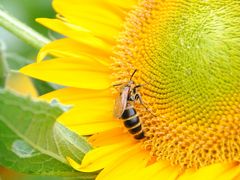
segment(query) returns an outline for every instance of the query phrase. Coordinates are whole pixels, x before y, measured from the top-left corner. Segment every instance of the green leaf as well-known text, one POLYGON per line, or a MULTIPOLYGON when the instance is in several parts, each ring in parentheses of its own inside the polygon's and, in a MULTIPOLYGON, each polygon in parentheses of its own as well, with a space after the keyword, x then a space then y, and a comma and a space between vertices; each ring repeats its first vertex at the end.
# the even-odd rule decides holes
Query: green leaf
POLYGON ((24 66, 33 62, 33 61, 28 58, 21 56, 15 53, 6 53, 6 57, 8 65, 11 70, 18 70, 24 66))
POLYGON ((72 177, 77 177, 80 179, 94 179, 97 173, 84 173, 75 171, 68 164, 65 157, 69 156, 80 163, 85 153, 89 151, 91 148, 87 142, 83 138, 72 132, 59 123, 55 122, 56 118, 63 113, 61 106, 55 104, 56 102, 50 104, 40 101, 32 100, 28 97, 22 97, 5 90, 0 90, 0 165, 10 168, 14 170, 30 174, 59 176, 72 177))
POLYGON ((54 83, 49 83, 41 80, 35 79, 33 79, 33 84, 34 82, 35 87, 37 90, 40 96, 41 95, 42 95, 55 90, 58 89, 63 88, 63 86, 52 84, 54 83))
POLYGON ((7 76, 8 70, 8 68, 5 57, 4 44, 2 43, 0 43, 0 87, 4 87, 5 85, 5 81, 7 76))

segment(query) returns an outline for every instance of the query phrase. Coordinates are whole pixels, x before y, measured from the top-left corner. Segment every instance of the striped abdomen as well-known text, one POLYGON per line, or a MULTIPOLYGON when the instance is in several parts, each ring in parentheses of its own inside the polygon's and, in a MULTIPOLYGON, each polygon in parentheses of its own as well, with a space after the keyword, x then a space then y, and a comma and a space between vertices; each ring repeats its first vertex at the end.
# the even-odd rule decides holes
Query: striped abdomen
POLYGON ((121 117, 123 119, 125 127, 129 129, 127 130, 132 134, 133 134, 135 139, 143 139, 144 137, 144 132, 142 131, 142 127, 138 116, 136 112, 136 111, 133 106, 128 106, 124 111, 121 117))

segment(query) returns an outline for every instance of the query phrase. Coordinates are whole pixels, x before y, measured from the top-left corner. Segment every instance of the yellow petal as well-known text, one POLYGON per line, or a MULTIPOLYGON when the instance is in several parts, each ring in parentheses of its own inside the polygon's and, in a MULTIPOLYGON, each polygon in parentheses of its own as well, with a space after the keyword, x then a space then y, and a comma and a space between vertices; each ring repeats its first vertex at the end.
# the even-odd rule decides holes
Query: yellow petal
MULTIPOLYGON (((169 164, 168 163, 164 161, 159 161, 161 162, 156 162, 148 166, 141 171, 137 174, 135 179, 139 179, 144 180, 152 179, 153 177, 157 176, 158 173, 163 169, 169 166, 169 164)), ((161 177, 160 179, 162 179, 161 177)))
MULTIPOLYGON (((46 94, 40 97, 42 99, 49 101, 54 100, 52 99, 57 99, 64 104, 72 104, 70 105, 82 104, 84 103, 83 100, 88 100, 87 104, 92 104, 93 101, 96 102, 95 100, 97 100, 94 98, 105 98, 113 101, 115 99, 113 99, 109 89, 103 90, 82 89, 76 88, 61 88, 63 89, 56 90, 46 94)), ((111 103, 111 107, 112 109, 112 105, 111 103)))
POLYGON ((146 165, 149 158, 149 154, 141 149, 139 143, 137 144, 136 144, 134 148, 130 150, 112 164, 104 168, 97 177, 96 180, 118 180, 127 179, 125 180, 135 179, 136 174, 140 172, 144 169, 146 165))
POLYGON ((84 157, 82 161, 81 165, 77 163, 70 158, 68 158, 68 160, 71 166, 75 169, 79 171, 87 172, 91 172, 96 171, 102 169, 108 165, 114 164, 114 161, 120 157, 127 151, 129 150, 128 145, 125 143, 120 143, 122 144, 118 144, 107 146, 102 147, 94 149, 88 152, 84 157))
MULTIPOLYGON (((65 0, 55 0, 53 1, 53 5, 55 8, 55 3, 62 4, 63 7, 70 6, 77 9, 78 11, 74 12, 73 13, 76 13, 76 17, 78 14, 76 12, 77 12, 80 10, 76 8, 82 8, 78 6, 85 5, 100 6, 107 5, 108 7, 111 6, 116 6, 120 8, 128 9, 128 10, 132 9, 133 6, 138 4, 138 0, 104 0, 98 1, 100 0, 92 0, 84 1, 72 0, 67 2, 71 2, 72 3, 68 3, 64 4, 65 0)), ((60 13, 62 12, 61 10, 60 13)), ((100 8, 99 10, 101 10, 100 8)))
POLYGON ((106 146, 107 145, 115 144, 122 141, 124 138, 124 141, 128 141, 134 143, 136 143, 136 141, 131 134, 127 132, 126 128, 122 127, 120 128, 116 128, 106 131, 96 134, 92 135, 88 140, 94 147, 106 146), (112 138, 109 138, 110 137, 112 138))
POLYGON ((67 125, 63 124, 66 126, 74 132, 75 132, 80 135, 90 135, 101 132, 118 127, 120 127, 123 125, 116 121, 107 121, 105 122, 91 122, 87 124, 73 125, 67 125))
POLYGON ((240 168, 239 163, 235 162, 231 162, 233 163, 219 163, 211 165, 201 168, 198 170, 191 170, 193 169, 186 170, 183 175, 180 176, 179 180, 186 180, 199 179, 199 180, 203 178, 207 180, 216 180, 214 179, 223 180, 231 180, 235 178, 240 172, 240 168))
POLYGON ((37 97, 38 95, 38 93, 33 84, 30 78, 23 74, 16 72, 12 72, 10 73, 9 73, 7 78, 6 81, 6 88, 13 90, 21 94, 26 95, 31 95, 33 97, 37 97))
MULTIPOLYGON (((112 44, 115 44, 116 42, 116 40, 120 31, 120 28, 118 29, 115 28, 101 23, 100 22, 92 21, 91 19, 83 18, 77 19, 79 18, 70 18, 72 19, 67 19, 68 22, 74 24, 78 25, 87 29, 97 37, 98 37, 107 41, 112 44)), ((85 7, 88 8, 93 8, 91 7, 85 7)))
POLYGON ((69 23, 77 25, 85 28, 89 30, 95 35, 98 37, 103 38, 109 41, 110 42, 115 43, 115 40, 118 34, 123 23, 122 19, 108 7, 104 8, 104 7, 100 5, 101 1, 91 1, 93 0, 83 2, 83 1, 74 0, 64 1, 60 0, 57 0, 53 1, 53 6, 56 11, 63 16, 64 16, 69 23))
POLYGON ((107 52, 94 47, 88 46, 85 44, 83 44, 68 38, 65 38, 63 39, 56 40, 46 45, 40 50, 38 54, 37 61, 38 62, 42 61, 47 55, 54 55, 58 57, 76 57, 78 58, 88 55, 88 56, 92 54, 92 58, 93 56, 93 55, 98 58, 101 59, 107 63, 113 62, 112 61, 109 57, 111 54, 111 52, 107 52))
POLYGON ((113 111, 113 101, 112 99, 102 98, 94 98, 92 99, 88 99, 82 100, 82 102, 77 105, 72 109, 70 111, 66 112, 59 117, 58 120, 60 122, 72 130, 81 135, 90 135, 96 133, 101 132, 118 127, 122 127, 123 126, 121 120, 118 120, 114 119, 112 111, 113 111))
MULTIPOLYGON (((67 1, 63 0, 54 0, 53 2, 53 6, 56 11, 68 19, 75 19, 76 23, 79 19, 88 19, 88 20, 97 22, 110 26, 118 28, 121 27, 122 22, 123 22, 122 18, 118 16, 117 12, 112 11, 111 8, 110 4, 106 7, 107 1, 91 0, 86 1, 72 0, 67 1)), ((114 4, 115 3, 110 3, 112 4, 114 4)))
POLYGON ((38 18, 36 21, 49 28, 61 34, 65 35, 70 38, 80 42, 81 43, 97 48, 98 48, 104 51, 110 52, 112 49, 112 45, 111 45, 96 37, 85 29, 79 26, 74 25, 67 22, 64 22, 60 20, 56 19, 38 18))
POLYGON ((182 173, 179 177, 179 180, 192 180, 192 177, 196 171, 197 170, 192 169, 188 169, 184 171, 183 174, 182 173))
POLYGON ((240 178, 240 172, 238 175, 233 178, 233 180, 239 180, 240 178))
POLYGON ((44 61, 40 63, 35 63, 24 67, 19 71, 25 74, 45 81, 49 81, 55 83, 67 86, 83 88, 96 89, 105 89, 111 86, 111 82, 109 78, 110 70, 99 62, 89 59, 65 58, 56 59, 44 61))
POLYGON ((138 0, 104 0, 111 4, 118 6, 122 8, 130 10, 133 6, 137 5, 138 0))
POLYGON ((212 180, 217 179, 217 176, 225 171, 228 165, 229 164, 223 163, 218 163, 216 164, 215 164, 204 167, 201 168, 194 173, 193 174, 191 177, 191 179, 198 180, 203 180, 201 179, 208 180, 212 180))
POLYGON ((240 175, 240 163, 238 162, 232 162, 234 163, 229 163, 229 168, 224 172, 220 174, 216 177, 216 179, 221 180, 229 180, 227 179, 231 180, 240 175))
POLYGON ((95 116, 93 112, 92 115, 92 117, 103 114, 105 119, 101 119, 101 121, 112 121, 114 117, 113 116, 113 99, 104 97, 105 98, 99 97, 92 97, 94 98, 87 99, 83 99, 73 100, 73 103, 69 102, 70 103, 64 103, 65 105, 69 105, 72 107, 71 111, 68 112, 70 113, 66 113, 61 116, 61 120, 67 119, 68 121, 69 117, 66 116, 71 116, 71 118, 79 119, 79 112, 81 113, 81 117, 83 117, 87 119, 89 119, 88 117, 82 116, 84 115, 88 116, 89 115, 85 113, 88 113, 92 111, 96 111, 97 114, 95 116), (107 116, 104 115, 107 114, 107 116))
POLYGON ((172 166, 170 165, 160 170, 154 175, 152 175, 154 176, 150 178, 153 180, 157 180, 161 179, 168 180, 176 180, 180 172, 180 168, 176 166, 172 166))

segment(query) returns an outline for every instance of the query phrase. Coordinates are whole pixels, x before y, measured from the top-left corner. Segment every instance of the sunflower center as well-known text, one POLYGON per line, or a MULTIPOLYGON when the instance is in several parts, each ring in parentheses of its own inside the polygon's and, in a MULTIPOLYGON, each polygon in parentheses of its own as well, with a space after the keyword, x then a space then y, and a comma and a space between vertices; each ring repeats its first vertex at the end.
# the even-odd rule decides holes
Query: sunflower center
POLYGON ((113 66, 116 83, 125 82, 130 78, 132 72, 138 68, 138 72, 132 77, 137 84, 145 84, 140 90, 144 103, 156 116, 151 115, 141 104, 135 103, 137 111, 140 115, 146 137, 143 141, 144 147, 151 152, 150 154, 160 160, 168 160, 175 164, 188 168, 197 168, 218 162, 233 161, 240 161, 240 44, 240 1, 225 0, 221 1, 181 1, 171 0, 167 1, 151 0, 143 0, 129 16, 126 21, 125 28, 116 47, 113 66))

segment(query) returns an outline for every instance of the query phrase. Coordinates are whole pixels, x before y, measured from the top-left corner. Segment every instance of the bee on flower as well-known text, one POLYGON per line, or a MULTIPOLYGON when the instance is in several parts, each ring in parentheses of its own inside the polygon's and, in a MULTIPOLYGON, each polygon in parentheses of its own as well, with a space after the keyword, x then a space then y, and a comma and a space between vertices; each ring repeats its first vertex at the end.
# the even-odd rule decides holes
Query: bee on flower
MULTIPOLYGON (((81 162, 76 162, 69 156, 68 161, 75 170, 86 172, 100 171, 97 180, 136 179, 204 179, 240 179, 240 116, 239 112, 240 102, 240 70, 239 66, 240 48, 239 40, 240 36, 239 12, 240 2, 236 0, 207 1, 145 0, 92 0, 88 1, 72 0, 68 1, 60 0, 53 0, 53 6, 58 15, 56 19, 39 18, 38 22, 59 33, 63 34, 65 38, 54 41, 43 47, 39 53, 37 62, 22 68, 21 72, 33 77, 60 84, 67 87, 42 96, 43 99, 57 98, 65 104, 72 104, 73 108, 59 117, 60 122, 80 135, 92 135, 88 140, 95 148, 87 153, 81 162), (136 131, 141 134, 141 141, 136 139, 127 131, 125 125, 117 118, 123 118, 124 110, 130 113, 141 115, 141 126, 134 115, 136 127, 142 127, 136 131), (139 98, 139 93, 135 92, 139 84, 147 84, 141 88, 141 98, 154 113, 154 117, 141 103, 134 103, 134 107, 129 104, 132 93, 138 96, 134 101, 139 98), (120 93, 121 107, 114 111, 116 97, 120 93), (127 82, 123 85, 123 91, 116 91, 112 85, 127 82), (131 72, 135 69, 140 71, 133 76, 135 84, 131 83, 131 72), (48 54, 54 55, 53 59, 43 60, 48 54), (118 114, 113 116, 113 111, 118 114)), ((133 117, 129 115, 129 120, 133 122, 133 117)))

